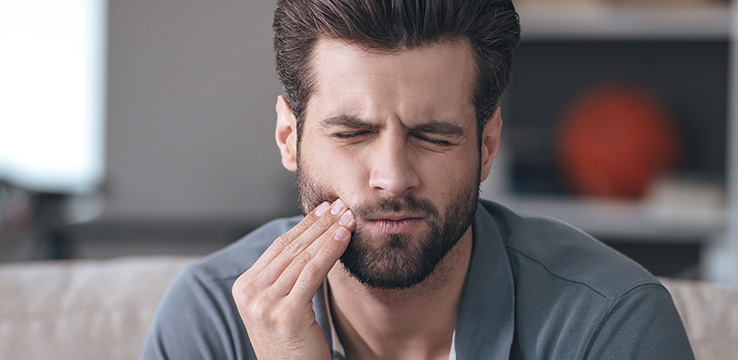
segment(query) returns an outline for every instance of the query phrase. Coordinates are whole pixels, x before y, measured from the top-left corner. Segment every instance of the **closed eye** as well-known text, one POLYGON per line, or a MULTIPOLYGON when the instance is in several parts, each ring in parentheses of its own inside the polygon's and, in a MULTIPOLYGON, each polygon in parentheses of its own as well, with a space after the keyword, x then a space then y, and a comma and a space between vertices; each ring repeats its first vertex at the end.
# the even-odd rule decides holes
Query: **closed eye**
POLYGON ((450 146, 454 145, 451 142, 432 138, 418 134, 417 133, 414 137, 425 142, 436 145, 441 146, 450 146))
POLYGON ((339 139, 350 139, 368 135, 372 133, 369 131, 357 131, 355 132, 337 133, 333 134, 333 136, 339 139))

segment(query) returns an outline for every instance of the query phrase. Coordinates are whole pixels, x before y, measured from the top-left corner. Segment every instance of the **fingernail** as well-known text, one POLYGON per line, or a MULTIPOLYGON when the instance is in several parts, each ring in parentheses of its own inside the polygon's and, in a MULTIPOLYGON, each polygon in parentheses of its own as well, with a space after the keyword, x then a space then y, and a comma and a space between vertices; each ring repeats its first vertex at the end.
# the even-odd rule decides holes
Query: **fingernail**
POLYGON ((314 211, 315 215, 319 217, 323 215, 330 205, 326 202, 324 202, 314 211))
POLYGON ((340 225, 344 226, 349 224, 352 218, 352 215, 350 210, 343 214, 343 215, 339 221, 339 225, 340 225))
POLYGON ((336 232, 334 236, 334 240, 341 241, 342 241, 348 238, 349 234, 349 233, 345 228, 341 227, 336 231, 336 232))
POLYGON ((339 199, 333 204, 333 205, 330 211, 331 213, 331 214, 335 215, 339 213, 343 210, 344 206, 343 202, 339 199))

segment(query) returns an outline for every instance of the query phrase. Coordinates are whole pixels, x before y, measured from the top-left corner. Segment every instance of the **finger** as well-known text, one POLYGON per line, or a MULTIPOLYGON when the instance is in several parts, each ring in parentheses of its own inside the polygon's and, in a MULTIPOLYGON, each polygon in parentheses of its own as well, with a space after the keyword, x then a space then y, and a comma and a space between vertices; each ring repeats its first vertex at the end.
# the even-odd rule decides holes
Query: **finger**
MULTIPOLYGON (((312 260, 322 247, 331 242, 331 238, 340 227, 348 228, 349 233, 356 226, 350 209, 337 214, 340 216, 338 222, 333 224, 305 249, 288 263, 284 265, 284 269, 278 274, 272 286, 285 297, 289 293, 306 265, 312 260)), ((274 263, 281 262, 284 258, 278 258, 274 263)), ((271 266, 266 270, 271 270, 271 266)), ((273 269, 278 269, 275 265, 273 269)))
POLYGON ((335 226, 340 221, 341 217, 347 210, 341 201, 337 200, 330 209, 330 210, 321 216, 320 219, 289 243, 259 274, 264 284, 271 284, 275 282, 295 259, 301 256, 312 256, 309 253, 302 255, 309 246, 317 241, 328 233, 336 229, 330 229, 335 226))
MULTIPOLYGON (((356 227, 354 222, 352 212, 348 211, 343 214, 339 223, 334 225, 289 264, 273 285, 274 290, 285 296, 295 291, 294 288, 301 277, 303 280, 302 289, 297 293, 306 293, 304 281, 312 284, 317 289, 324 278, 344 251, 352 230, 356 227)), ((304 299, 309 300, 312 296, 311 294, 304 299)))
MULTIPOLYGON (((234 283, 234 294, 240 294, 241 288, 248 288, 250 293, 258 292, 264 289, 272 287, 286 266, 292 261, 293 257, 286 256, 284 252, 297 251, 298 244, 293 244, 298 236, 293 236, 288 232, 277 238, 274 242, 252 267, 242 274, 234 283), (288 251, 285 250, 291 247, 295 249, 288 251), (281 255, 282 260, 279 261, 281 255)), ((313 211, 302 221, 291 230, 299 229, 302 226, 301 230, 306 231, 311 228, 327 228, 336 221, 330 219, 330 208, 321 205, 313 211), (323 226, 319 223, 323 221, 323 226)), ((274 296, 284 297, 290 290, 278 290, 269 292, 274 296)), ((313 237, 318 238, 320 234, 318 234, 313 237)))
POLYGON ((327 211, 331 206, 331 204, 327 202, 323 202, 321 205, 317 206, 314 210, 307 214, 307 216, 291 229, 277 238, 272 243, 267 249, 251 267, 253 272, 258 273, 262 271, 267 266, 293 241, 302 233, 315 224, 327 211))
POLYGON ((300 301, 309 301, 315 294, 332 268, 339 259, 346 249, 353 233, 347 227, 338 227, 332 234, 331 238, 327 241, 325 245, 319 248, 313 258, 306 264, 296 280, 288 296, 300 301))

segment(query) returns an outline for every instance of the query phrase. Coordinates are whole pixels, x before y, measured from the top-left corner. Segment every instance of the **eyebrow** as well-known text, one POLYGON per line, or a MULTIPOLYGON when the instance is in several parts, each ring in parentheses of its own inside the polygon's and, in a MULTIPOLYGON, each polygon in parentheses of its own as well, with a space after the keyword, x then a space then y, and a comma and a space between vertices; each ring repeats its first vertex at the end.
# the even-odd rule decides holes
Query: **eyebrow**
POLYGON ((415 126, 411 128, 411 130, 417 132, 459 137, 464 135, 464 130, 460 126, 446 122, 436 120, 432 120, 415 126))
MULTIPOLYGON (((457 125, 446 122, 435 120, 432 120, 416 125, 410 128, 410 131, 424 133, 459 137, 464 135, 464 131, 463 128, 457 125)), ((322 127, 329 128, 341 128, 364 129, 375 129, 379 127, 352 115, 340 115, 321 120, 322 127)))
POLYGON ((374 129, 378 127, 378 126, 362 120, 357 117, 348 115, 340 115, 324 119, 321 122, 321 126, 325 128, 353 128, 370 129, 374 129))

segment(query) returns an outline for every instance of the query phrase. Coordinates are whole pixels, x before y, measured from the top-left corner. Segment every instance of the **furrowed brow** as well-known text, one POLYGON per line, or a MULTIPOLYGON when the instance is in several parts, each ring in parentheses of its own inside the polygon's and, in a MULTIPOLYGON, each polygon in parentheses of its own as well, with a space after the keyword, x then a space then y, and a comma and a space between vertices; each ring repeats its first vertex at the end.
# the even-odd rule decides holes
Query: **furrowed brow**
POLYGON ((448 136, 459 137, 464 135, 464 130, 460 127, 451 123, 434 120, 428 122, 414 126, 413 125, 412 130, 417 132, 433 134, 442 135, 448 136))

